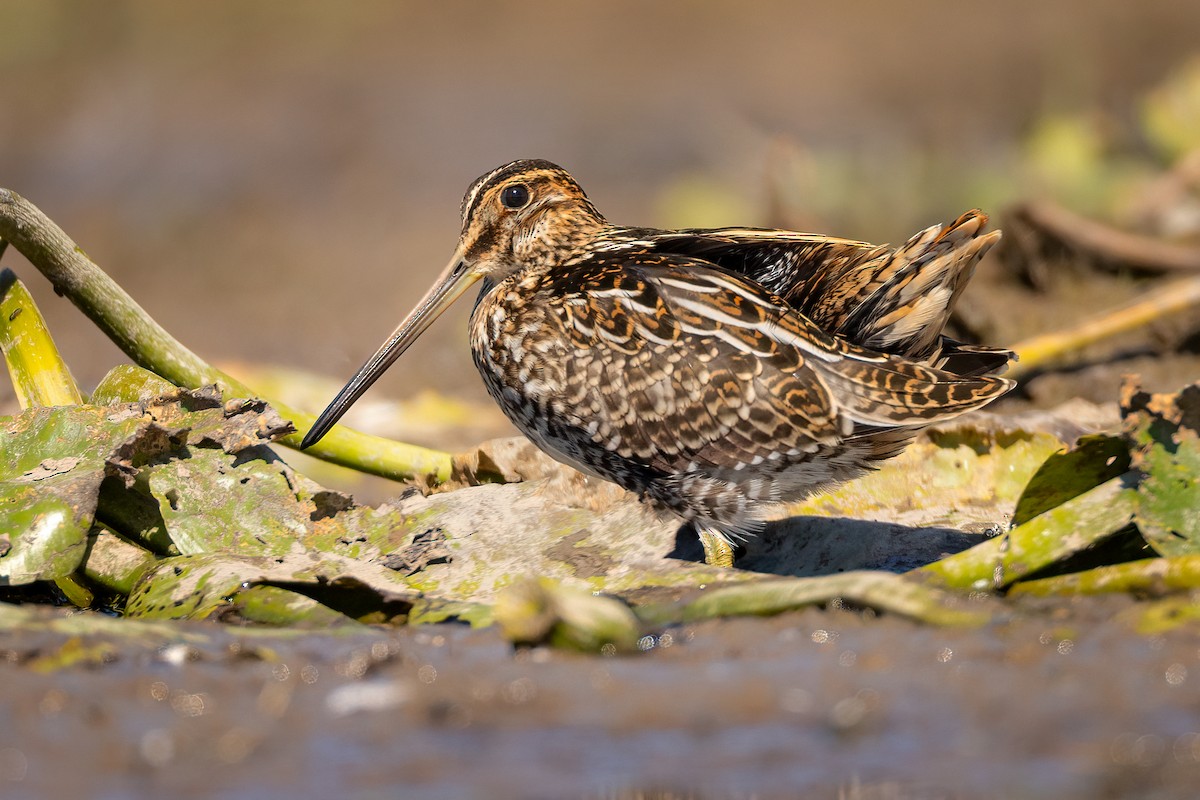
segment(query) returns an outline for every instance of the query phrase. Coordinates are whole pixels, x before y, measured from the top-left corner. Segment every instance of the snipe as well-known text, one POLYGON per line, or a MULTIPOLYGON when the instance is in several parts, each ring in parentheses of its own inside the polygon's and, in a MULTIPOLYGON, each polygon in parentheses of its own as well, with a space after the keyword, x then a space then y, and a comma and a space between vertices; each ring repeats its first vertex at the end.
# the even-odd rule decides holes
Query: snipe
POLYGON ((988 218, 977 210, 919 233, 898 249, 810 234, 748 228, 673 231, 615 226, 606 221, 567 171, 547 161, 521 159, 477 178, 461 202, 462 232, 457 249, 436 284, 338 395, 304 437, 305 447, 319 440, 350 406, 454 300, 479 280, 483 285, 469 324, 473 357, 491 395, 517 427, 553 458, 621 486, 695 524, 710 560, 732 563, 727 537, 753 532, 765 505, 799 499, 831 484, 854 478, 902 450, 919 428, 983 406, 1010 390, 1013 382, 993 376, 1013 355, 1007 350, 963 345, 941 336, 943 328, 978 259, 1001 235, 981 233, 988 218))

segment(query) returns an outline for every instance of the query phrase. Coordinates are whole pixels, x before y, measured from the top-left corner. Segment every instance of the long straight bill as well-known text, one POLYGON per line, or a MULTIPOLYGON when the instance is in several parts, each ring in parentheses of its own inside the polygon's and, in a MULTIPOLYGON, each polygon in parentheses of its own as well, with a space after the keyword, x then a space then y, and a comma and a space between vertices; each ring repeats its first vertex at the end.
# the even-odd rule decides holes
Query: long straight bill
POLYGON ((468 265, 459 250, 454 256, 434 285, 370 359, 361 367, 318 418, 305 435, 301 447, 306 448, 316 443, 330 430, 352 405, 429 326, 447 308, 480 278, 481 274, 468 265))

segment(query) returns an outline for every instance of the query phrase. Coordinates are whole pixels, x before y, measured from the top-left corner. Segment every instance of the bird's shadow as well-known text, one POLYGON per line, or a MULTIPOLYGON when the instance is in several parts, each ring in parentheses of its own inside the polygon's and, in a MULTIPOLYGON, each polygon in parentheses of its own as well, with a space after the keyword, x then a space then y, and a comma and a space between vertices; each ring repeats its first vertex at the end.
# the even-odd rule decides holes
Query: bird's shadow
MULTIPOLYGON (((922 566, 950 554, 964 550, 986 539, 988 535, 941 527, 912 527, 893 523, 838 517, 797 516, 767 523, 754 535, 735 543, 735 565, 739 568, 763 573, 799 577, 827 575, 858 569, 873 569, 901 572, 922 566)), ((701 563, 705 557, 694 526, 689 523, 680 527, 676 534, 675 545, 668 557, 701 563)))

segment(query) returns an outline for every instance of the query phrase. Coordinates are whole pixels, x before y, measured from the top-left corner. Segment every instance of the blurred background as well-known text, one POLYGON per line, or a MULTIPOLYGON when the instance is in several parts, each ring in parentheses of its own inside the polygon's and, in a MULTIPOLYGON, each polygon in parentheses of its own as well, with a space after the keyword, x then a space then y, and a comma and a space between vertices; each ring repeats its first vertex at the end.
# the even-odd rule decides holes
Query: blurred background
MULTIPOLYGON (((180 340, 211 362, 283 365, 330 376, 311 404, 318 409, 396 324, 448 258, 457 239, 459 197, 475 176, 512 158, 543 157, 567 166, 612 221, 656 226, 773 225, 892 243, 977 205, 998 216, 1018 202, 1041 196, 1107 223, 1180 242, 1200 242, 1200 178, 1175 171, 1200 144, 1200 4, 1181 0, 954 3, 641 2, 563 3, 232 2, 25 0, 0 3, 0 184, 34 201, 180 340)), ((1119 302, 1137 289, 1138 275, 1077 273, 1052 303, 1025 303, 1025 294, 1060 289, 1053 264, 1036 280, 1014 280, 999 258, 985 265, 963 304, 969 332, 995 344, 1062 325, 1071 314, 1119 302)), ((468 355, 464 302, 392 369, 375 396, 410 396, 420 388, 488 405, 468 355)), ((14 252, 3 260, 31 287, 81 385, 87 390, 123 356, 14 252)), ((1186 321, 1133 347, 1135 355, 1178 353, 1195 325, 1186 321)), ((1050 403, 1076 390, 1026 390, 1025 399, 1050 403)), ((1196 377, 1169 365, 1163 382, 1178 385, 1196 377)), ((1094 393, 1116 397, 1115 378, 1094 393)))

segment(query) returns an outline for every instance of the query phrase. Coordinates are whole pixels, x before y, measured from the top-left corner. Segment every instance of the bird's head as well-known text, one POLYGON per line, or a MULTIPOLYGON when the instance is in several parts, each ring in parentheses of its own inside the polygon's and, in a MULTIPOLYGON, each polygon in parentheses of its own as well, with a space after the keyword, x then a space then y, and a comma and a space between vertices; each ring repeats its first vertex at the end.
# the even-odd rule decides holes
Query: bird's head
POLYGON ((563 168, 544 160, 515 160, 477 178, 468 189, 461 205, 462 229, 457 248, 437 281, 372 357, 357 372, 305 435, 302 446, 306 448, 319 440, 382 373, 460 296, 482 278, 492 285, 525 268, 553 266, 566 258, 583 242, 592 237, 607 224, 575 180, 563 168))
POLYGON ((549 266, 559 262, 580 243, 593 236, 606 223, 582 189, 566 170, 548 161, 520 159, 490 171, 474 181, 464 196, 461 208, 462 228, 459 246, 448 268, 461 262, 467 272, 494 281, 513 271, 529 266, 549 266))

